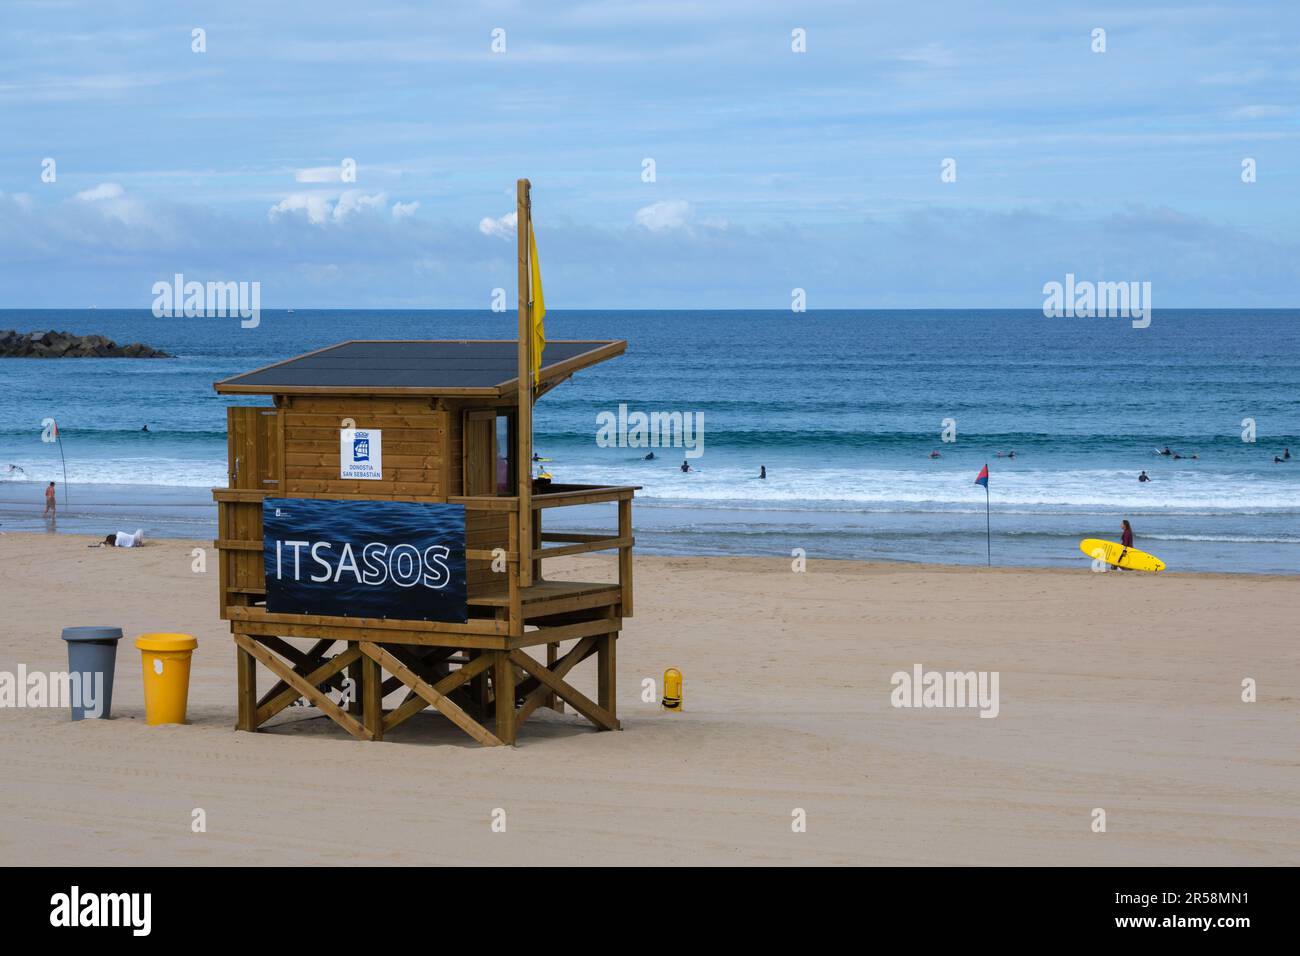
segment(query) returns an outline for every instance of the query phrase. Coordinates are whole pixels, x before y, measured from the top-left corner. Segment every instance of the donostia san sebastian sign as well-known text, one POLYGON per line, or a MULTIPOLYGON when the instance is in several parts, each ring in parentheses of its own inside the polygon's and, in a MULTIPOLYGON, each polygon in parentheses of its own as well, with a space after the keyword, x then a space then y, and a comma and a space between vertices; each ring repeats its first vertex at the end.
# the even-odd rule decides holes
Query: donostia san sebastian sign
POLYGON ((340 434, 340 478, 348 479, 382 480, 382 431, 377 429, 341 429, 340 434))

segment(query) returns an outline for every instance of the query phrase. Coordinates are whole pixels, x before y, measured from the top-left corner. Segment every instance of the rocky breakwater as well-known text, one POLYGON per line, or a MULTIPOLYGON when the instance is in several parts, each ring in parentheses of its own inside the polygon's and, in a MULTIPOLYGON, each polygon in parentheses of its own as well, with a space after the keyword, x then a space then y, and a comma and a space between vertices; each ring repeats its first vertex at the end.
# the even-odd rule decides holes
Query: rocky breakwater
POLYGON ((15 330, 0 331, 0 357, 39 358, 169 358, 169 354, 139 342, 121 345, 101 335, 80 336, 65 332, 50 331, 21 333, 15 330))

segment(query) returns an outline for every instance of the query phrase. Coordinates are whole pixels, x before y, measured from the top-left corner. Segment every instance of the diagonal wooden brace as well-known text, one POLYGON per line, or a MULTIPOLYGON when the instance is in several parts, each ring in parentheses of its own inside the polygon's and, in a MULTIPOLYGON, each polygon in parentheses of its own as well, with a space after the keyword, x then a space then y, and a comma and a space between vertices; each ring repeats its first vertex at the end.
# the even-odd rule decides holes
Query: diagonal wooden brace
POLYGON ((542 664, 520 650, 509 651, 509 660, 533 676, 590 721, 607 730, 619 730, 621 725, 618 720, 606 710, 588 698, 542 664))
MULTIPOLYGON (((444 677, 432 686, 433 691, 448 697, 459 687, 489 668, 492 659, 485 655, 444 677)), ((384 721, 384 731, 391 729, 415 714, 430 706, 429 702, 416 691, 411 689, 411 697, 388 714, 384 721)))
MULTIPOLYGON (((325 652, 336 642, 332 639, 320 639, 307 651, 302 651, 280 638, 269 636, 258 636, 258 642, 292 661, 296 672, 305 675, 311 670, 326 662, 325 652)), ((257 701, 259 709, 280 696, 289 686, 281 679, 257 701)), ((328 682, 330 686, 341 685, 342 677, 336 674, 331 676, 328 682)), ((297 700, 296 694, 291 700, 297 700)), ((323 680, 317 683, 328 683, 323 680)))
POLYGON ((266 709, 273 715, 298 696, 306 698, 356 738, 367 740, 374 738, 371 732, 344 711, 316 686, 358 658, 359 654, 355 648, 350 648, 307 676, 299 674, 261 645, 247 635, 236 633, 233 638, 238 645, 289 686, 280 697, 289 696, 289 700, 277 707, 278 700, 270 702, 258 710, 259 718, 266 709))
MULTIPOLYGON (((576 665, 597 651, 597 637, 586 637, 576 644, 548 670, 556 678, 562 678, 576 665)), ((516 715, 516 724, 520 725, 540 706, 545 703, 552 695, 551 689, 539 680, 531 679, 528 683, 533 686, 526 695, 516 715)))
MULTIPOLYGON (((472 718, 456 704, 433 686, 426 682, 385 649, 373 643, 362 641, 357 645, 361 652, 392 674, 401 678, 404 683, 468 734, 483 745, 490 746, 502 745, 502 741, 472 718)), ((459 672, 447 678, 461 677, 459 672)), ((385 728, 391 726, 386 719, 385 728)), ((472 673, 463 678, 468 680, 472 673)))

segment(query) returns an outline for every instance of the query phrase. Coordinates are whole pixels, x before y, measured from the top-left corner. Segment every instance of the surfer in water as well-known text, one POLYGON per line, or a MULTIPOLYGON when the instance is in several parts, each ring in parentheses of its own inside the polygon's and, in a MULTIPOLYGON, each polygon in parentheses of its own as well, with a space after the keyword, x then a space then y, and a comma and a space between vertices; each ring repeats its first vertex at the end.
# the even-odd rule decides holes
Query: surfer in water
POLYGON ((684 460, 680 467, 681 472, 686 473, 692 471, 688 461, 684 460))
POLYGON ((644 456, 643 460, 649 461, 651 460, 655 460, 655 455, 653 450, 644 456))
POLYGON ((760 466, 760 472, 759 479, 766 479, 766 470, 765 466, 760 466))
POLYGON ((1142 471, 1138 477, 1138 481, 1143 483, 1148 482, 1151 480, 1146 471, 1142 471))
POLYGON ((931 459, 937 459, 941 457, 940 453, 937 450, 930 452, 929 457, 931 459))

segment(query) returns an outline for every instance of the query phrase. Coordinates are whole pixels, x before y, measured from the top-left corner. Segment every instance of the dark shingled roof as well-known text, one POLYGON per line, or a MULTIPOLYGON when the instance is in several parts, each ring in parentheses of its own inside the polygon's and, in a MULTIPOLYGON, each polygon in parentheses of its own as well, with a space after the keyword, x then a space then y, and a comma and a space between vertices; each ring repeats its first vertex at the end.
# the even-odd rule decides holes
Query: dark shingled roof
MULTIPOLYGON (((517 383, 517 343, 513 341, 349 341, 215 383, 219 393, 269 394, 327 390, 346 392, 417 394, 502 394, 517 383)), ((623 353, 627 343, 620 341, 557 341, 546 343, 539 383, 565 376, 574 371, 623 353)))

